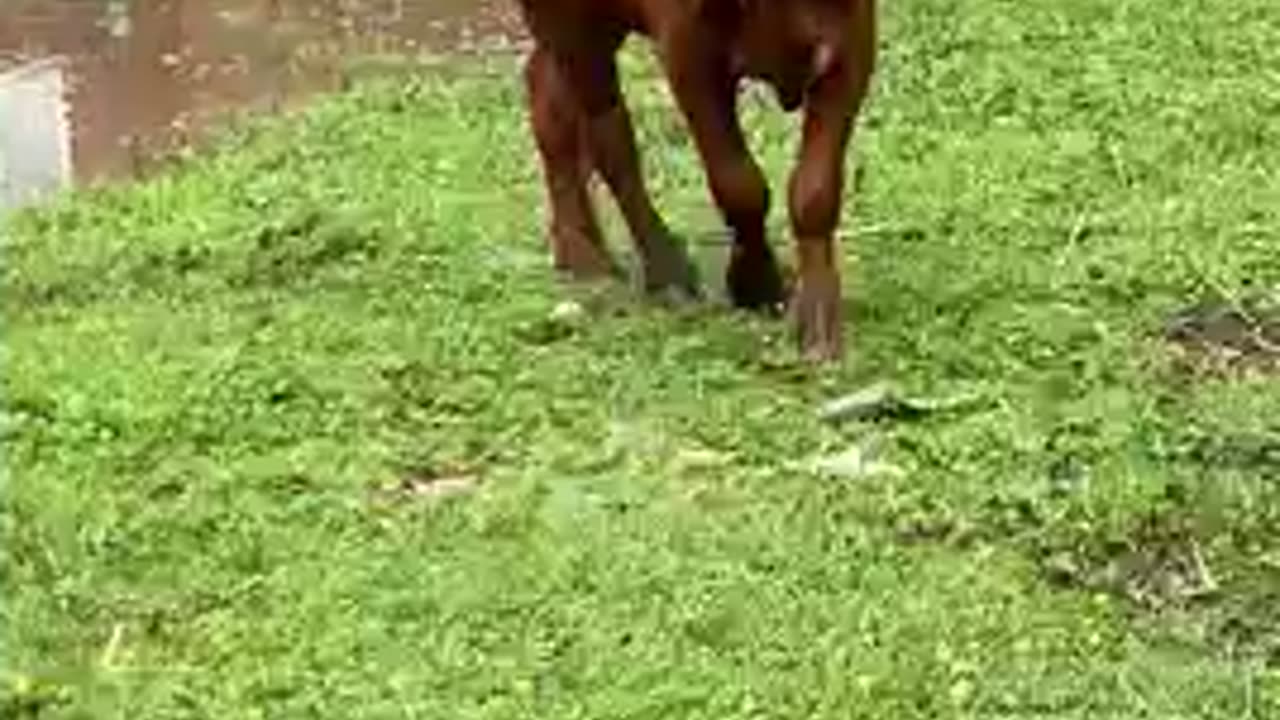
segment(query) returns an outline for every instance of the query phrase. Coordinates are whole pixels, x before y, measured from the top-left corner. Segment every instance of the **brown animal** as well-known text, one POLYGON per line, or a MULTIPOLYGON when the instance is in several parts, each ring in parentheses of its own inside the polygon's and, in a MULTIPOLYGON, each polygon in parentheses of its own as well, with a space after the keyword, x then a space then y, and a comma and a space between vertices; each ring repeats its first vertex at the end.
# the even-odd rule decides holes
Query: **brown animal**
POLYGON ((841 290, 834 236, 842 197, 845 151, 873 72, 876 37, 874 0, 519 0, 525 22, 536 44, 525 69, 531 122, 542 163, 551 212, 550 237, 556 267, 579 279, 619 273, 603 244, 588 194, 588 179, 598 169, 619 205, 639 255, 647 290, 674 288, 697 297, 698 277, 689 259, 655 209, 645 187, 631 123, 619 85, 615 54, 627 36, 637 32, 652 38, 667 79, 703 161, 712 194, 735 239, 725 277, 732 301, 739 307, 765 310, 780 307, 787 293, 764 230, 770 189, 746 145, 736 111, 737 87, 745 77, 771 84, 786 112, 804 108, 802 148, 789 182, 789 214, 797 245, 798 272, 790 306, 804 353, 817 361, 841 356, 841 290))

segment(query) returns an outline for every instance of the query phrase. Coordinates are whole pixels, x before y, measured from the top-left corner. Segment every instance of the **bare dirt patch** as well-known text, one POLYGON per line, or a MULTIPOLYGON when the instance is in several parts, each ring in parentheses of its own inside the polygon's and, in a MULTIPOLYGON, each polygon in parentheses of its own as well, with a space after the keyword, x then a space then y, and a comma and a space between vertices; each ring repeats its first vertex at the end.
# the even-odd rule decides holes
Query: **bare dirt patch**
POLYGON ((1176 350, 1181 364, 1189 369, 1217 373, 1247 370, 1280 371, 1280 292, 1255 294, 1237 299, 1220 296, 1209 297, 1177 312, 1165 324, 1163 334, 1176 350))

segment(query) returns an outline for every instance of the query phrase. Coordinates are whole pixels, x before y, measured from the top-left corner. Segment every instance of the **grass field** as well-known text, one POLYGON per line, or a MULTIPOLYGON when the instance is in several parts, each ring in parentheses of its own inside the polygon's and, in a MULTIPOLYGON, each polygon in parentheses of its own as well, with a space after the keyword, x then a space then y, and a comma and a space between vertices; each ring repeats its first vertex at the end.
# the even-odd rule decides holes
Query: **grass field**
MULTIPOLYGON (((3 639, 0 717, 83 718, 1280 718, 1280 375, 1178 352, 1160 334, 1170 315, 1209 296, 1244 300, 1280 289, 1280 7, 1273 1, 921 0, 885 4, 882 69, 852 157, 860 178, 844 217, 851 356, 841 367, 813 371, 797 363, 784 326, 712 306, 657 308, 619 289, 570 290, 553 282, 542 242, 542 197, 513 60, 460 64, 412 80, 374 83, 288 118, 238 130, 220 150, 135 186, 82 193, 11 221, 3 241, 4 384, 3 639), (816 416, 821 403, 882 380, 918 396, 974 398, 949 411, 831 424, 816 416), (872 443, 897 472, 837 473, 813 461, 872 443), (586 310, 580 318, 553 312, 569 296, 586 310)), ((719 231, 696 160, 642 44, 627 55, 627 74, 650 177, 664 210, 714 272, 719 231)), ((753 144, 779 188, 795 146, 793 122, 753 97, 745 101, 753 144)), ((780 248, 786 220, 774 205, 780 248)))

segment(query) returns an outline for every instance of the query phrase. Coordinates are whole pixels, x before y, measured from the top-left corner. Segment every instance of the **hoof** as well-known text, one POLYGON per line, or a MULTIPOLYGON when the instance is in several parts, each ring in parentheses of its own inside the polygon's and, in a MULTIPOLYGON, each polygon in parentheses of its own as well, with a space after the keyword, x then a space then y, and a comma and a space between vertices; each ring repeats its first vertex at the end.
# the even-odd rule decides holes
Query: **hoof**
POLYGON ((703 295, 698 270, 681 244, 667 236, 660 241, 651 243, 642 257, 642 275, 645 292, 651 295, 667 295, 673 292, 689 300, 700 300, 703 295))
POLYGON ((778 313, 786 304, 787 292, 776 261, 771 251, 766 247, 761 250, 745 250, 740 246, 735 246, 726 273, 726 284, 731 300, 736 307, 759 312, 778 313))
POLYGON ((563 276, 575 281, 590 281, 621 278, 625 275, 608 250, 597 240, 588 233, 552 230, 549 237, 552 253, 554 269, 563 276))
POLYGON ((792 298, 791 313, 801 352, 806 359, 815 363, 826 363, 840 360, 844 354, 840 280, 835 270, 825 270, 820 272, 810 272, 799 277, 795 294, 792 298))

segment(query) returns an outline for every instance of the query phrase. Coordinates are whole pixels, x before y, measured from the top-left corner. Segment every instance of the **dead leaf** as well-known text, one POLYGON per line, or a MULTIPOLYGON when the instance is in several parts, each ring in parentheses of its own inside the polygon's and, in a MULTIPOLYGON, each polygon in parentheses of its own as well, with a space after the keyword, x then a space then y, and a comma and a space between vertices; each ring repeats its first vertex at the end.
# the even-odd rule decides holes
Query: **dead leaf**
POLYGON ((906 471, 898 465, 881 460, 878 456, 878 452, 871 442, 863 442, 836 454, 818 458, 812 463, 813 470, 821 474, 844 479, 860 479, 878 476, 902 477, 906 471))

